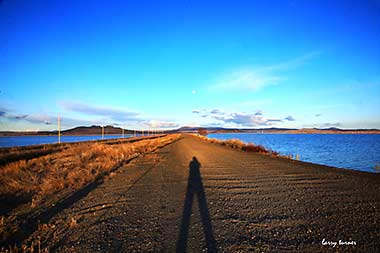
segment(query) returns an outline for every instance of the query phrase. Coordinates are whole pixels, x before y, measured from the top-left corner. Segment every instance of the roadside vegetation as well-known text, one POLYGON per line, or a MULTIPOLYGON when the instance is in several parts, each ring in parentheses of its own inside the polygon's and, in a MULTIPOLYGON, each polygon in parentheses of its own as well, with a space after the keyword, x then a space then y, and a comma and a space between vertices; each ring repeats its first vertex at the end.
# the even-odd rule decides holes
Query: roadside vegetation
POLYGON ((207 130, 203 128, 199 128, 198 130, 198 134, 202 136, 207 136, 208 132, 207 130))
POLYGON ((255 152, 268 155, 275 156, 280 156, 279 153, 271 150, 269 150, 260 145, 256 145, 252 143, 245 143, 238 139, 222 140, 215 139, 213 138, 209 138, 203 135, 194 135, 199 138, 211 143, 214 143, 232 148, 250 152, 255 152))
POLYGON ((51 207, 56 203, 96 181, 100 180, 125 163, 142 154, 153 151, 174 141, 179 138, 178 134, 143 139, 122 141, 85 142, 81 143, 44 145, 32 147, 6 149, 0 156, 0 246, 4 246, 5 241, 9 243, 9 238, 20 232, 20 225, 26 217, 51 207))

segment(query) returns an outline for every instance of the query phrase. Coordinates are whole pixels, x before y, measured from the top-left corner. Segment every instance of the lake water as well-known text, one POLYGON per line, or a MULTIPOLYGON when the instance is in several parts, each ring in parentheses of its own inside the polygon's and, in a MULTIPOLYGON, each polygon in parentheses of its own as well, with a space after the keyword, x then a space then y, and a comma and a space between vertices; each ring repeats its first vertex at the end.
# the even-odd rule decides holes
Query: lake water
MULTIPOLYGON (((298 154, 303 161, 339 167, 372 172, 375 172, 375 166, 380 164, 380 135, 364 134, 267 134, 245 133, 222 133, 220 134, 209 134, 208 137, 224 140, 229 139, 239 139, 245 142, 252 142, 263 146, 274 151, 276 151, 283 155, 291 155, 294 157, 298 154)), ((0 147, 26 146, 40 144, 57 143, 58 139, 57 136, 19 136, 15 137, 0 137, 0 147)), ((90 136, 61 136, 61 142, 76 142, 102 139, 101 135, 92 135, 90 136)), ((104 139, 112 139, 121 138, 121 135, 106 135, 104 139)), ((125 135, 126 139, 133 135, 125 135)))
POLYGON ((268 149, 278 152, 283 155, 291 155, 295 157, 297 153, 302 161, 332 166, 372 172, 376 171, 375 166, 380 164, 380 135, 370 134, 267 134, 245 133, 222 133, 220 134, 209 134, 208 137, 224 140, 229 139, 239 139, 245 142, 250 142, 261 145, 268 149))
MULTIPOLYGON (((0 147, 28 146, 31 145, 43 144, 58 143, 58 136, 22 136, 10 137, 0 137, 0 147)), ((103 136, 99 135, 90 135, 86 136, 61 136, 61 142, 75 142, 95 140, 101 140, 103 136)), ((111 139, 122 138, 122 135, 105 135, 103 139, 111 139)), ((133 137, 131 135, 124 134, 125 138, 133 137)))

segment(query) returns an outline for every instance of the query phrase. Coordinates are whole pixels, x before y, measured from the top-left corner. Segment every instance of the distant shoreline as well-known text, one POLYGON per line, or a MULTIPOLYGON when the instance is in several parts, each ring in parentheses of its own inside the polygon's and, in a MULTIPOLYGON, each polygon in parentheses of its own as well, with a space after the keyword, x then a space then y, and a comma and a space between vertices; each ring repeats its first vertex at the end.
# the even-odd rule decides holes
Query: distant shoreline
MULTIPOLYGON (((38 137, 46 137, 48 136, 57 137, 57 134, 28 134, 10 135, 2 135, 0 132, 0 138, 3 137, 25 137, 29 136, 38 137)), ((65 136, 69 136, 73 137, 78 136, 101 136, 101 134, 86 134, 80 135, 82 134, 61 134, 61 137, 65 136)), ((121 136, 122 134, 104 134, 104 136, 121 136)), ((125 134, 123 135, 129 136, 134 134, 125 134)))
MULTIPOLYGON (((124 129, 124 133, 125 135, 135 134, 139 134, 166 133, 164 134, 173 133, 197 133, 200 129, 205 130, 208 134, 221 133, 251 133, 274 134, 380 134, 380 129, 350 129, 328 128, 324 129, 316 128, 303 128, 299 129, 283 128, 271 128, 251 129, 247 128, 243 129, 242 128, 200 127, 181 127, 181 128, 170 130, 150 130, 146 129, 142 130, 138 130, 124 129)), ((80 126, 74 128, 61 131, 61 136, 90 136, 101 135, 102 131, 102 126, 80 126)), ((52 131, 36 131, 32 132, 20 131, 0 131, 0 137, 5 136, 11 137, 22 136, 55 136, 59 134, 57 130, 52 131)), ((123 129, 121 128, 110 126, 104 126, 104 135, 122 135, 123 129)))
MULTIPOLYGON (((319 131, 313 132, 291 131, 266 131, 262 132, 254 131, 226 131, 208 132, 208 134, 326 134, 324 135, 333 134, 348 134, 353 135, 358 134, 356 135, 363 134, 380 134, 380 130, 378 131, 353 131, 333 132, 323 131, 317 132, 319 131)), ((29 137, 27 136, 40 137, 57 136, 57 134, 50 134, 28 133, 22 133, 8 134, 4 134, 0 132, 0 137, 29 137)), ((69 136, 73 137, 78 136, 101 136, 101 134, 61 134, 61 137, 69 136)), ((123 134, 104 134, 104 136, 120 136, 123 134)), ((124 133, 124 135, 129 136, 133 135, 133 133, 124 133)), ((144 133, 144 136, 153 135, 151 134, 144 133)), ((137 133, 137 135, 142 135, 141 133, 137 133)), ((172 131, 168 133, 173 133, 172 131)))
POLYGON ((380 130, 374 131, 373 130, 367 131, 346 130, 340 131, 299 131, 295 130, 297 131, 265 131, 261 132, 257 131, 250 131, 230 132, 229 131, 223 132, 209 132, 214 134, 223 133, 247 133, 266 134, 380 134, 380 130))

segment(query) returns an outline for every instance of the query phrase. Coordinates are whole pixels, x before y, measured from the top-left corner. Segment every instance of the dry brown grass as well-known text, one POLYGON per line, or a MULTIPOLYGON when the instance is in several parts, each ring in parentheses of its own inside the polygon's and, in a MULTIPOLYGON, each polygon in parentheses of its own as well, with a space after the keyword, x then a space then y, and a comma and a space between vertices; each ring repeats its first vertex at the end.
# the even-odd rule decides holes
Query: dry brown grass
POLYGON ((36 145, 24 147, 19 147, 3 148, 1 149, 0 158, 0 166, 4 165, 11 162, 20 160, 25 159, 30 159, 50 154, 60 151, 66 148, 67 148, 67 144, 47 144, 43 145, 36 145))
POLYGON ((224 140, 220 140, 212 138, 207 138, 209 137, 198 135, 194 135, 197 136, 197 137, 212 143, 220 144, 221 145, 230 147, 236 149, 238 149, 250 152, 255 152, 268 155, 275 156, 280 156, 279 153, 271 150, 269 150, 260 145, 256 145, 252 143, 245 143, 238 139, 224 140))
POLYGON ((84 143, 81 145, 76 145, 63 151, 41 157, 34 158, 29 160, 21 160, 9 163, 0 168, 0 199, 6 196, 11 196, 21 198, 27 196, 37 204, 50 194, 54 194, 65 188, 73 189, 80 187, 89 182, 93 181, 98 177, 111 170, 122 162, 131 158, 137 155, 151 151, 161 145, 171 141, 179 136, 167 136, 161 138, 137 141, 139 142, 111 145, 104 143, 84 143))
MULTIPOLYGON (((16 220, 14 217, 20 212, 25 213, 25 209, 29 212, 43 207, 45 203, 52 204, 51 199, 57 200, 84 187, 90 183, 106 175, 127 161, 143 153, 150 152, 179 138, 179 135, 169 135, 157 138, 144 139, 132 142, 122 142, 118 143, 110 142, 90 142, 68 145, 62 150, 26 160, 19 149, 15 149, 20 160, 8 162, 0 167, 0 215, 1 219, 0 232, 0 242, 7 238, 7 227, 16 220)), ((13 157, 11 152, 7 152, 13 157)))

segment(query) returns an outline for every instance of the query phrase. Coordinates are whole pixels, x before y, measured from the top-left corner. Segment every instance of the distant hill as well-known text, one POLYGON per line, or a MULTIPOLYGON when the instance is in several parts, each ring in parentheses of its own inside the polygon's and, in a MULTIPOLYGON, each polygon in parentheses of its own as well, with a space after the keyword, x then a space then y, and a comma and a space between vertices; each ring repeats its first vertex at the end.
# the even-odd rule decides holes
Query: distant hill
MULTIPOLYGON (((62 136, 63 135, 101 135, 102 131, 102 127, 93 125, 94 126, 81 126, 66 130, 61 131, 62 136)), ((58 131, 56 130, 54 131, 36 131, 34 132, 30 131, 26 132, 7 131, 0 132, 0 136, 14 136, 35 135, 57 135, 58 131)), ((105 126, 104 129, 104 133, 107 134, 122 134, 122 128, 118 127, 109 126, 105 126)), ((132 134, 135 132, 132 130, 125 129, 124 132, 126 134, 132 134)))
MULTIPOLYGON (((100 135, 102 131, 102 130, 101 126, 96 126, 94 125, 89 127, 83 126, 76 127, 68 130, 60 131, 64 135, 93 135, 97 134, 100 135)), ((104 129, 104 133, 107 134, 121 134, 122 132, 122 128, 118 127, 109 126, 105 126, 104 129)), ((133 132, 134 131, 130 130, 125 129, 124 132, 126 134, 132 134, 133 132)))
MULTIPOLYGON (((301 134, 337 134, 341 133, 348 134, 380 134, 380 129, 350 129, 328 128, 321 129, 319 128, 304 128, 300 129, 286 128, 245 128, 241 129, 235 128, 209 127, 191 127, 185 126, 177 129, 160 131, 166 133, 197 133, 199 129, 205 129, 209 133, 278 133, 301 134)), ((61 135, 100 135, 102 130, 101 131, 101 126, 80 126, 70 129, 61 131, 61 135)), ((11 131, 0 131, 0 136, 17 136, 40 135, 57 135, 57 130, 53 131, 37 131, 33 132, 11 131)), ((122 134, 122 128, 118 127, 108 126, 104 126, 104 134, 122 134)), ((128 129, 124 129, 124 134, 132 134, 136 131, 128 129)), ((141 133, 139 130, 135 133, 141 133)))

